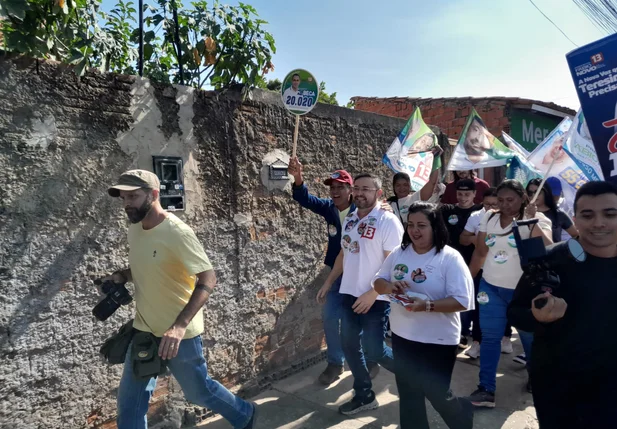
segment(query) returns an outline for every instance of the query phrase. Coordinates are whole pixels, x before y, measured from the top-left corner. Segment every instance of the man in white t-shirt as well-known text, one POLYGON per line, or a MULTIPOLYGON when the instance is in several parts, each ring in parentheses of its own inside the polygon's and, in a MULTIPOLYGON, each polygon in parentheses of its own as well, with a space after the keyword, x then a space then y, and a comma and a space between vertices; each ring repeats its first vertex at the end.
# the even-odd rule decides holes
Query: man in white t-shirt
MULTIPOLYGON (((283 101, 284 99, 286 104, 296 104, 294 103, 288 103, 289 98, 288 97, 297 97, 299 94, 299 86, 301 82, 301 80, 300 75, 296 73, 292 77, 292 84, 283 94, 283 101)), ((294 99, 295 102, 295 98, 294 99)))
POLYGON ((339 407, 339 412, 346 415, 352 415, 364 410, 374 409, 378 407, 370 376, 366 364, 366 360, 377 362, 388 370, 393 371, 392 351, 385 343, 386 321, 389 315, 390 307, 388 299, 379 295, 372 287, 373 278, 390 252, 402 243, 403 227, 394 214, 380 209, 378 203, 382 195, 382 184, 379 178, 370 174, 361 174, 354 179, 353 193, 356 210, 348 214, 344 221, 341 244, 342 249, 328 278, 318 294, 318 300, 323 299, 338 276, 343 275, 339 293, 343 295, 341 336, 343 341, 343 352, 354 377, 354 387, 355 395, 352 400, 339 407))

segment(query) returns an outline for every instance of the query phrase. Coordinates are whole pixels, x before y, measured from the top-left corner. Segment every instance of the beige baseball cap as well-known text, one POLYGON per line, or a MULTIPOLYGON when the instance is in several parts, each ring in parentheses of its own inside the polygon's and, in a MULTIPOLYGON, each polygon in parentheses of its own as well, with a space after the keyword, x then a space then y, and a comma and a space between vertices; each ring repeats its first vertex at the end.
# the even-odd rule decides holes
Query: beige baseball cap
POLYGON ((120 191, 132 191, 143 188, 160 190, 160 183, 158 177, 152 172, 144 170, 136 170, 130 170, 123 173, 118 180, 117 184, 110 187, 108 190, 109 195, 113 197, 120 197, 120 191))

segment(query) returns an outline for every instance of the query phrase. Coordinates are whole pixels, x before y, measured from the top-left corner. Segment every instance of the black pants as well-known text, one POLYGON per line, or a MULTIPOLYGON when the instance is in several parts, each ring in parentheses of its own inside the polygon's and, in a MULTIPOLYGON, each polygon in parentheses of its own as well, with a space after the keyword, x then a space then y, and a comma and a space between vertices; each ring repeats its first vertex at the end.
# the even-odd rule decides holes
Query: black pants
POLYGON ((560 371, 545 368, 537 371, 532 370, 531 377, 534 403, 539 423, 540 429, 570 429, 613 428, 617 427, 617 374, 605 372, 596 375, 572 376, 560 371))
POLYGON ((429 429, 429 425, 425 405, 426 397, 442 417, 450 429, 471 429, 473 425, 473 407, 467 399, 454 397, 449 387, 456 358, 457 346, 430 344, 410 341, 393 334, 392 339, 396 380, 400 401, 400 429, 429 429))
MULTIPOLYGON (((481 343, 482 341, 482 337, 480 323, 480 314, 479 307, 480 305, 477 300, 477 296, 479 292, 479 284, 482 277, 483 270, 480 271, 474 280, 475 300, 475 309, 470 311, 471 315, 471 320, 473 324, 472 335, 472 340, 481 343)), ((505 329, 504 336, 510 338, 512 335, 512 325, 508 322, 505 329)))

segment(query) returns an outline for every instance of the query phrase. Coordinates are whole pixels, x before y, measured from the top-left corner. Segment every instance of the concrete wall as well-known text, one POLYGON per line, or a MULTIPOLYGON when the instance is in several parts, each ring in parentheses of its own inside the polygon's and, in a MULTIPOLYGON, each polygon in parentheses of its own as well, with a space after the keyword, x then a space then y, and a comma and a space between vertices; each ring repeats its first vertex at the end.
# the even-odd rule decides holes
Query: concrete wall
MULTIPOLYGON (((301 208, 291 199, 290 186, 269 190, 260 180, 264 159, 290 151, 294 118, 282 108, 278 94, 257 91, 242 104, 237 93, 216 94, 177 86, 159 86, 141 78, 90 72, 80 80, 64 66, 21 58, 0 59, 0 101, 0 124, 0 362, 0 428, 55 428, 114 427, 115 401, 121 366, 110 367, 99 361, 98 348, 105 338, 132 316, 132 307, 122 308, 104 324, 95 320, 90 311, 99 299, 93 289, 92 280, 127 265, 126 221, 119 204, 106 195, 106 187, 128 168, 152 168, 151 155, 178 155, 184 159, 187 210, 179 215, 195 230, 216 268, 219 285, 205 309, 204 349, 211 373, 228 386, 241 386, 247 395, 267 386, 270 381, 322 358, 323 340, 319 308, 313 299, 327 272, 322 262, 326 243, 326 228, 321 218, 301 208)), ((353 173, 377 171, 389 186, 391 175, 381 163, 381 155, 404 124, 404 120, 320 104, 301 120, 298 153, 304 164, 308 186, 315 193, 327 197, 327 189, 322 183, 325 173, 342 167, 353 173)), ((161 379, 150 408, 151 422, 163 421, 166 428, 198 421, 204 411, 187 405, 173 379, 161 379)))

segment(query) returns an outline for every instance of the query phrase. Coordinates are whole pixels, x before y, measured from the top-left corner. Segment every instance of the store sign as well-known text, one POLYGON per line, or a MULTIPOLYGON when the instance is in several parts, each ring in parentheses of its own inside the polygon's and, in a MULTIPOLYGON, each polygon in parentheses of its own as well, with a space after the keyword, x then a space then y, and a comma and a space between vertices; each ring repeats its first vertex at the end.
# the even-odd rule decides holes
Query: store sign
POLYGON ((511 115, 511 130, 510 134, 512 138, 518 142, 527 150, 531 152, 548 136, 551 131, 557 127, 563 118, 536 113, 524 110, 513 109, 511 115))

